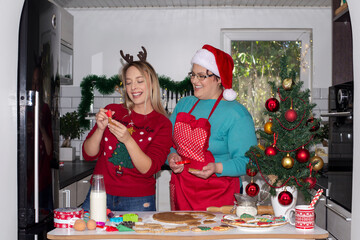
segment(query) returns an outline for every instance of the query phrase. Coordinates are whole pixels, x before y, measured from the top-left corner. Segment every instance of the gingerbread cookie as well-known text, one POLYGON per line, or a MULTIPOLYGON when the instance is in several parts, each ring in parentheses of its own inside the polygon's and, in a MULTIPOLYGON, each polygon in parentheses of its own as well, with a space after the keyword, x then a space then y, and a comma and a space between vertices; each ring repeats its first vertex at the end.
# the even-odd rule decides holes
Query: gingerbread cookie
POLYGON ((205 212, 160 212, 162 213, 157 213, 153 215, 153 219, 160 222, 171 223, 175 223, 180 224, 197 221, 201 221, 202 218, 209 219, 214 219, 215 215, 211 213, 205 212))

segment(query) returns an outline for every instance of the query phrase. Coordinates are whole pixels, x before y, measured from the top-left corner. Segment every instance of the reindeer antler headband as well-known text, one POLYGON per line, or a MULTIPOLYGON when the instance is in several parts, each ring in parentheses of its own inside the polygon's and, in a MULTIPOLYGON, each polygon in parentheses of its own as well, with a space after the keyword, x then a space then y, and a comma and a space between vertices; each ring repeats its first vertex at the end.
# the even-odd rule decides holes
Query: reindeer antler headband
MULTIPOLYGON (((146 61, 147 53, 146 49, 143 46, 141 47, 143 51, 139 51, 139 53, 137 55, 140 61, 144 62, 146 61)), ((124 60, 128 63, 134 62, 133 61, 133 56, 129 54, 124 55, 123 51, 121 50, 120 49, 120 54, 124 60)))

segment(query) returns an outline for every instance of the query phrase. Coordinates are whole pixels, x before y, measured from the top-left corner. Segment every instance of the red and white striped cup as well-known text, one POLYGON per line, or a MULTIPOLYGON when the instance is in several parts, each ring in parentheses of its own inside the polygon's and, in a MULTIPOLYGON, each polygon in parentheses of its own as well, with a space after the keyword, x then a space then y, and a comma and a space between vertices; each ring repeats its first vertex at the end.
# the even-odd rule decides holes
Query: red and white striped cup
POLYGON ((290 224, 295 226, 298 229, 306 230, 310 229, 314 229, 315 223, 315 215, 314 208, 309 205, 298 205, 294 208, 288 210, 286 215, 288 216, 289 222, 290 224), (293 214, 295 214, 295 222, 293 222, 293 214))

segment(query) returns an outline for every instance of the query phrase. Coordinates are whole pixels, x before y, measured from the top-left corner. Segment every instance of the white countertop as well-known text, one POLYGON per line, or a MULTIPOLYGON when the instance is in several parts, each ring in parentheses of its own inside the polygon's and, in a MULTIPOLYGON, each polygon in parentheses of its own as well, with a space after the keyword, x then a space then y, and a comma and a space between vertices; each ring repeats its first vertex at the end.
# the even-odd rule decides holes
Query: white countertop
MULTIPOLYGON (((289 224, 288 224, 274 228, 241 228, 239 227, 231 229, 227 231, 212 231, 214 230, 199 232, 190 231, 186 232, 164 233, 147 233, 125 232, 107 232, 101 229, 93 230, 77 231, 73 229, 62 229, 58 228, 51 231, 47 234, 49 239, 270 239, 324 239, 328 237, 328 232, 316 226, 314 230, 299 230, 289 224)), ((151 216, 156 212, 139 212, 137 213, 144 223, 160 223, 165 227, 171 227, 180 226, 177 224, 169 224, 156 221, 151 216)), ((216 213, 216 219, 217 223, 211 224, 205 224, 210 227, 221 225, 221 219, 224 214, 216 213)))

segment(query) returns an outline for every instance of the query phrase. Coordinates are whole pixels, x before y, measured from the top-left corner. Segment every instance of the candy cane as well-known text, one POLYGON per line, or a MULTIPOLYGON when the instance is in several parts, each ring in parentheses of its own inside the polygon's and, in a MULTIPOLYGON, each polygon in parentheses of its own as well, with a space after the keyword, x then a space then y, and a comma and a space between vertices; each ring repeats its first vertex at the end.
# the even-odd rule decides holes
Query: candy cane
POLYGON ((323 189, 319 189, 312 200, 309 206, 309 208, 315 207, 314 206, 320 197, 323 192, 323 189))

